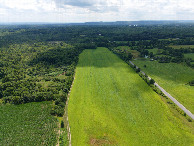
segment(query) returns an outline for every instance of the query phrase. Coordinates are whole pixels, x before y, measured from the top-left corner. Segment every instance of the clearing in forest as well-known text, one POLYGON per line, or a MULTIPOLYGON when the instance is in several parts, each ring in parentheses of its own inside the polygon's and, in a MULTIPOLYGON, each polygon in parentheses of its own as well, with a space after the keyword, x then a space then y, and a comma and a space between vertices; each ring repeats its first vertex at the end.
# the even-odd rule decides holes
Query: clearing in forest
POLYGON ((85 50, 80 54, 79 61, 77 66, 74 84, 71 93, 68 108, 69 121, 71 129, 72 145, 129 145, 190 145, 194 143, 194 136, 191 132, 191 130, 172 114, 167 106, 160 98, 129 66, 106 48, 98 48, 95 50, 85 50))

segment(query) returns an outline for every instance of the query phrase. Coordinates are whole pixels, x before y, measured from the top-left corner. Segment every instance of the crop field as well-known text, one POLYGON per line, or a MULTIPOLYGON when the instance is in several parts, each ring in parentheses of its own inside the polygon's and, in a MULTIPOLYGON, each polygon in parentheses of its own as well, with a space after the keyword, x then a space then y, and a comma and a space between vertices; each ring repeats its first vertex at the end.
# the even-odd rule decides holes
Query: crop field
POLYGON ((57 139, 56 140, 57 132, 57 119, 53 116, 50 114, 51 106, 51 102, 42 102, 40 103, 30 103, 19 105, 0 105, 0 144, 1 146, 10 145, 24 145, 28 146, 35 145, 56 145, 57 139))
POLYGON ((135 60, 137 61, 133 61, 137 66, 141 68, 144 72, 152 78, 168 92, 182 104, 189 110, 193 113, 194 113, 194 90, 194 86, 188 86, 190 85, 186 84, 194 79, 194 69, 184 66, 180 64, 170 63, 159 63, 155 61, 135 60), (146 68, 142 66, 146 65, 146 68))
POLYGON ((194 45, 172 45, 168 46, 171 47, 175 49, 186 48, 194 48, 194 45))
POLYGON ((189 128, 181 122, 181 120, 173 116, 166 104, 161 99, 131 68, 114 54, 105 48, 98 48, 95 50, 85 50, 80 54, 79 61, 77 66, 74 84, 71 93, 68 108, 69 121, 71 129, 72 145, 147 145, 192 145, 194 142, 194 136, 189 128))

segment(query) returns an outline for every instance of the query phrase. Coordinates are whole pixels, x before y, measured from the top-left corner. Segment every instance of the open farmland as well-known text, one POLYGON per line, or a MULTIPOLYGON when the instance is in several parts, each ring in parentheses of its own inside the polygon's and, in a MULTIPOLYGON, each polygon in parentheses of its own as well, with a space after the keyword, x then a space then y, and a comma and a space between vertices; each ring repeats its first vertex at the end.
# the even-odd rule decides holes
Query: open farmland
POLYGON ((189 128, 182 124, 180 120, 174 117, 167 106, 160 98, 130 67, 115 55, 105 48, 99 48, 95 50, 84 50, 80 56, 76 71, 74 84, 71 92, 68 109, 69 121, 71 129, 72 141, 72 145, 104 145, 108 144, 115 145, 192 145, 194 142, 194 137, 189 128))
POLYGON ((133 61, 137 66, 141 68, 144 72, 152 78, 163 88, 175 98, 189 110, 193 113, 194 113, 194 90, 194 86, 188 86, 190 85, 186 84, 194 79, 194 71, 193 69, 186 66, 180 65, 182 64, 168 63, 159 63, 155 61, 135 60, 137 61, 133 61), (146 68, 142 66, 146 65, 146 68))
POLYGON ((51 102, 43 102, 39 103, 30 103, 19 105, 1 105, 0 108, 0 144, 1 146, 10 145, 24 145, 28 146, 35 145, 55 145, 57 141, 57 120, 54 116, 50 115, 51 106, 51 102))

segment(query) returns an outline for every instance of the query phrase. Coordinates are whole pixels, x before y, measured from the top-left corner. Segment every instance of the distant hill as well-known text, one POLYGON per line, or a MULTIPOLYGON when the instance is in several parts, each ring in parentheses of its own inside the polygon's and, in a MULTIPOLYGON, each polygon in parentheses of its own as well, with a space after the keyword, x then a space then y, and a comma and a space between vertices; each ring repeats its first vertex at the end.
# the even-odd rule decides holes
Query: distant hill
POLYGON ((134 25, 132 26, 141 25, 163 25, 178 24, 188 24, 186 23, 192 24, 190 23, 194 24, 194 20, 173 20, 175 21, 171 20, 163 20, 159 21, 153 20, 153 21, 151 20, 149 21, 124 21, 108 22, 86 22, 81 24, 84 25, 82 24, 89 25, 134 25))
POLYGON ((62 26, 60 25, 129 25, 133 26, 144 25, 164 25, 181 24, 194 24, 194 20, 142 20, 140 21, 123 21, 107 22, 100 21, 98 22, 91 22, 75 23, 63 23, 47 22, 49 23, 45 22, 16 22, 10 23, 12 22, 7 23, 3 22, 0 22, 0 25, 51 25, 53 24, 62 26))

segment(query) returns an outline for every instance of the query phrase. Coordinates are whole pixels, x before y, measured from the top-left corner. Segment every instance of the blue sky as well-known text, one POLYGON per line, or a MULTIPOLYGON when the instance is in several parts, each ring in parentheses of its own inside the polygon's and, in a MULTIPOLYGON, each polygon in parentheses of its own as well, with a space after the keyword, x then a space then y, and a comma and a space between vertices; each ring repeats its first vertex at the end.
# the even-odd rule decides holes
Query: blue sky
POLYGON ((0 0, 0 22, 59 22, 63 23, 70 22, 77 22, 100 21, 125 21, 148 20, 194 20, 194 0, 0 0))

